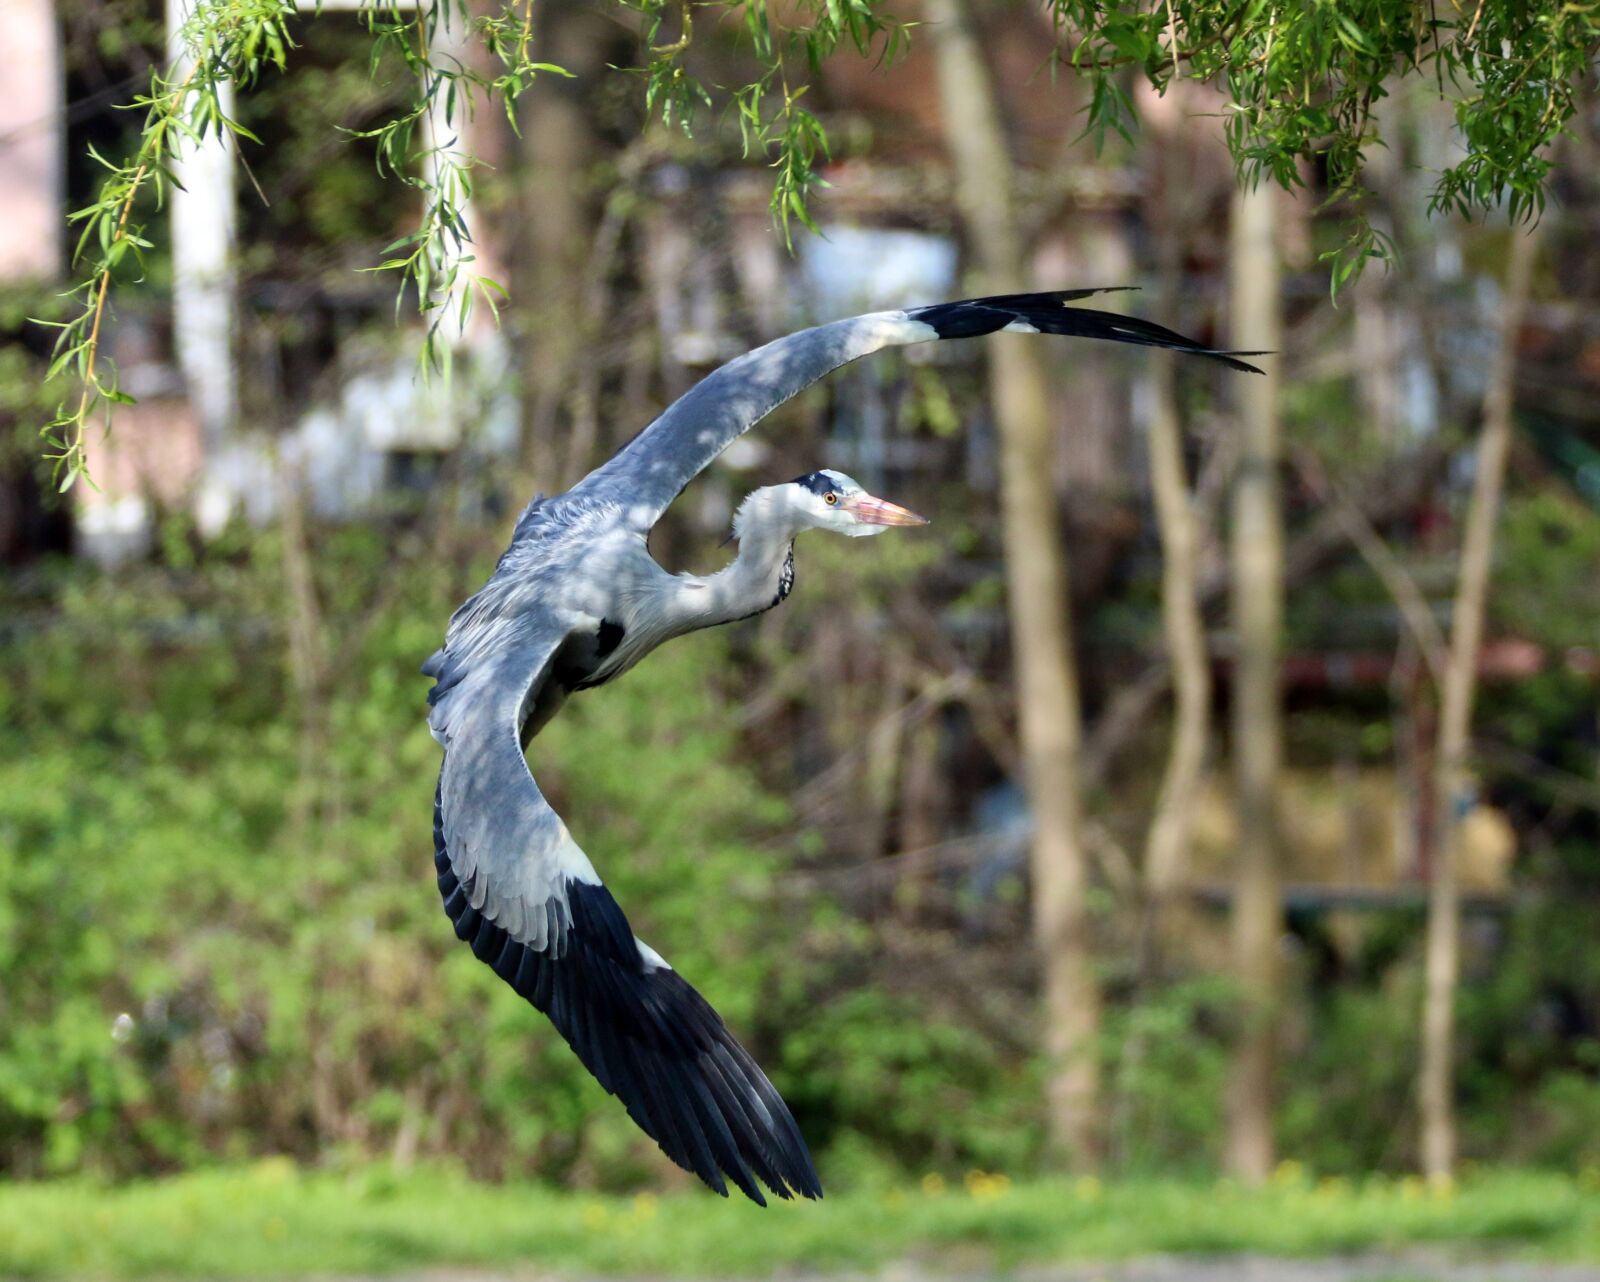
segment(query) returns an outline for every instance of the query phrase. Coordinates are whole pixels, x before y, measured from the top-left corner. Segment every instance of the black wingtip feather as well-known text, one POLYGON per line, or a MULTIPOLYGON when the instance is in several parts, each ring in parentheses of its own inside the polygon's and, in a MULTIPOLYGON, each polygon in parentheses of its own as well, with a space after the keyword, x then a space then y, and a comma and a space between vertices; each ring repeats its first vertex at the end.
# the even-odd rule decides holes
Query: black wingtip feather
POLYGON ((468 892, 449 861, 438 798, 435 804, 436 875, 441 896, 458 935, 524 998, 547 1015, 602 1086, 622 1101, 630 1116, 672 1160, 724 1197, 730 1181, 759 1206, 767 1205, 761 1185, 780 1198, 821 1198, 821 1185, 799 1129, 782 1098, 704 998, 673 970, 646 967, 624 914, 604 886, 568 882, 568 917, 559 956, 534 953, 470 905, 468 892))
POLYGON ((909 309, 906 315, 933 327, 940 339, 973 337, 1000 332, 1015 323, 1024 323, 1043 333, 1163 348, 1216 361, 1238 371, 1261 374, 1265 371, 1238 358, 1274 354, 1267 352, 1214 349, 1152 322, 1095 309, 1068 307, 1068 303, 1102 293, 1128 291, 1127 286, 1024 294, 1000 295, 909 309))

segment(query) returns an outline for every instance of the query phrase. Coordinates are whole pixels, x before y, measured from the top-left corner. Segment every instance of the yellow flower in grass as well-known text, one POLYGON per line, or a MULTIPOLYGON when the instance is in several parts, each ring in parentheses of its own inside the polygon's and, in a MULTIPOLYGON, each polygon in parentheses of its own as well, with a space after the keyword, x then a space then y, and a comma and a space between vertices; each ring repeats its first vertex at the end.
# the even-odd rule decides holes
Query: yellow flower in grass
POLYGON ((1010 1189, 1010 1180, 1005 1174, 989 1173, 976 1169, 968 1171, 964 1179, 964 1184, 970 1196, 979 1201, 990 1201, 1002 1196, 1010 1189))
POLYGON ((586 1201, 581 1208, 581 1217, 584 1228, 592 1232, 597 1232, 606 1228, 610 1217, 607 1207, 602 1203, 594 1201, 586 1201))
POLYGON ((1092 1202, 1099 1200, 1103 1192, 1103 1187, 1101 1182, 1097 1177, 1090 1175, 1079 1176, 1074 1185, 1074 1193, 1079 1201, 1092 1202))
POLYGON ((1302 1163, 1291 1158, 1279 1162, 1273 1172, 1271 1182, 1274 1186, 1284 1187, 1301 1185, 1305 1182, 1306 1172, 1302 1163))
POLYGON ((654 1219, 657 1213, 657 1199, 654 1194, 647 1192, 641 1192, 633 1198, 632 1208, 634 1217, 640 1220, 647 1221, 654 1219))
POLYGON ((921 1188, 924 1194, 930 1196, 937 1196, 943 1193, 946 1187, 944 1178, 936 1172, 931 1172, 921 1177, 921 1188))

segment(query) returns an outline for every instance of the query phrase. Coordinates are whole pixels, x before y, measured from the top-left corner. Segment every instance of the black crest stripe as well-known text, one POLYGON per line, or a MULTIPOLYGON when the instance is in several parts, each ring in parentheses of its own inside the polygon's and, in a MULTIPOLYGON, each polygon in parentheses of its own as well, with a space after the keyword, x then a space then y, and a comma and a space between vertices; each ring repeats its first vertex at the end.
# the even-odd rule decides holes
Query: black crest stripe
POLYGON ((837 481, 824 471, 815 471, 796 478, 790 483, 798 485, 819 496, 824 495, 837 487, 837 481))

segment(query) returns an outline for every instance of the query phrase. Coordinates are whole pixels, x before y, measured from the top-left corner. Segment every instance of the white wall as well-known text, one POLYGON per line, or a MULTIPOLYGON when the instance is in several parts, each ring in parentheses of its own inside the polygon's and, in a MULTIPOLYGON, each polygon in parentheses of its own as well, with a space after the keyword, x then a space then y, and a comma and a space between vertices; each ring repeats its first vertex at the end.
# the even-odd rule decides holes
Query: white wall
POLYGON ((0 0, 0 167, 0 282, 55 278, 62 269, 64 230, 63 198, 64 130, 60 55, 52 0, 0 0))

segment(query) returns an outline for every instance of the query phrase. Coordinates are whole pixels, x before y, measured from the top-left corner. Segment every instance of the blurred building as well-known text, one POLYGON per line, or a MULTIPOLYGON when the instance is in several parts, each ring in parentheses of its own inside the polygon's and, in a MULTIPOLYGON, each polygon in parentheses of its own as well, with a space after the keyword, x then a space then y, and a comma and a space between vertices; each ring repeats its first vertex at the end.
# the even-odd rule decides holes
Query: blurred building
POLYGON ((0 225, 6 232, 0 239, 0 283, 52 282, 61 271, 65 225, 62 215, 65 195, 64 172, 63 79, 53 0, 8 0, 0 9, 0 47, 6 51, 6 74, 0 78, 0 166, 5 178, 0 184, 0 225))
MULTIPOLYGON (((283 467, 307 479, 316 512, 333 517, 364 511, 421 454, 440 455, 461 445, 464 423, 474 423, 474 445, 505 454, 514 443, 514 398, 505 383, 505 351, 493 325, 480 319, 464 328, 447 321, 441 329, 463 375, 445 388, 417 377, 414 357, 397 342, 391 350, 336 351, 328 387, 286 422, 241 401, 241 312, 248 307, 236 269, 239 167, 230 138, 210 134, 200 143, 179 145, 161 216, 173 263, 168 306, 152 311, 149 291, 124 290, 113 300, 102 329, 102 355, 117 366, 120 387, 139 403, 116 408, 114 432, 91 432, 85 446, 93 485, 73 488, 74 548, 83 555, 110 564, 146 553, 161 512, 188 511, 204 535, 215 535, 235 515, 262 522, 278 507, 283 467)), ((67 191, 68 88, 58 16, 53 0, 8 0, 0 9, 0 46, 7 50, 7 73, 0 82, 0 285, 61 287, 67 280, 64 250, 68 210, 90 200, 93 188, 67 191)), ((419 145, 437 166, 440 148, 473 146, 472 127, 445 120, 442 98, 423 123, 419 145)), ((90 94, 73 106, 106 113, 140 86, 138 72, 114 94, 90 94)), ((166 0, 169 47, 176 48, 193 0, 166 0)), ((353 22, 338 11, 359 8, 355 0, 303 0, 298 7, 328 14, 318 21, 353 22)), ((460 22, 434 49, 441 60, 461 54, 460 22)), ((480 264, 496 258, 493 244, 470 246, 480 264)), ((234 94, 225 86, 222 109, 232 113, 234 94)), ((27 502, 13 486, 6 507, 27 502)), ((454 296, 443 307, 454 315, 454 296)))

